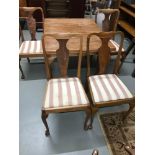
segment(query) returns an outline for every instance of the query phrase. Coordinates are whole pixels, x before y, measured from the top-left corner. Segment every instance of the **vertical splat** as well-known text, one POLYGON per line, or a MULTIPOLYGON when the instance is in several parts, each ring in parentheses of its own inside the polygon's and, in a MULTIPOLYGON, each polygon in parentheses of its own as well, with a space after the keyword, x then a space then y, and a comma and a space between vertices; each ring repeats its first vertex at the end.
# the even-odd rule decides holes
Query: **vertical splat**
POLYGON ((89 47, 91 43, 91 41, 90 41, 92 36, 96 35, 97 36, 101 39, 102 43, 101 47, 98 50, 98 73, 96 74, 105 74, 107 67, 110 61, 110 51, 109 42, 117 33, 120 37, 120 40, 118 54, 115 61, 113 68, 113 73, 117 74, 120 68, 121 62, 121 55, 123 44, 124 36, 122 32, 118 31, 119 32, 111 31, 109 32, 103 32, 97 33, 93 33, 89 35, 88 34, 87 41, 87 76, 90 76, 90 66, 91 66, 90 62, 90 58, 89 47))
POLYGON ((69 46, 69 40, 72 38, 76 38, 80 40, 74 43, 74 44, 78 43, 77 44, 79 47, 78 63, 77 70, 77 76, 79 79, 81 74, 81 70, 82 52, 83 42, 82 35, 78 34, 65 34, 61 35, 57 34, 44 34, 42 38, 42 44, 44 56, 45 58, 46 66, 48 73, 48 78, 49 80, 52 76, 49 75, 50 65, 48 60, 51 55, 50 50, 53 50, 51 49, 46 50, 45 40, 47 41, 46 37, 47 38, 49 38, 49 42, 52 44, 53 43, 52 40, 55 39, 59 44, 59 46, 56 51, 56 56, 60 73, 60 76, 58 77, 62 77, 64 78, 68 76, 67 72, 68 70, 69 57, 70 51, 72 49, 68 48, 71 47, 66 45, 68 44, 69 46), (79 42, 79 41, 80 41, 80 45, 79 42))
POLYGON ((116 30, 117 23, 119 16, 119 10, 117 9, 98 9, 95 18, 96 24, 97 22, 97 17, 98 13, 103 13, 105 16, 104 20, 102 22, 102 30, 103 32, 114 31, 116 30))
POLYGON ((68 39, 58 39, 59 44, 59 48, 56 53, 59 67, 60 71, 61 77, 66 77, 67 75, 68 64, 69 58, 69 52, 66 46, 68 39))
POLYGON ((102 38, 102 45, 99 50, 98 52, 99 66, 99 74, 101 74, 105 73, 106 69, 110 59, 110 49, 108 45, 108 43, 110 39, 111 38, 102 38))
POLYGON ((104 32, 109 31, 110 27, 110 22, 109 18, 110 14, 105 14, 105 18, 102 23, 102 31, 106 31, 104 32))
POLYGON ((115 9, 113 9, 113 13, 111 13, 110 17, 110 21, 109 28, 110 26, 110 31, 115 31, 117 26, 117 23, 119 18, 119 14, 120 14, 119 10, 115 9))
POLYGON ((33 18, 32 13, 34 12, 29 12, 28 15, 27 20, 27 24, 30 32, 31 38, 31 40, 36 40, 35 33, 36 35, 36 20, 33 18))
POLYGON ((39 22, 39 24, 42 23, 43 25, 44 21, 44 16, 43 11, 41 7, 20 7, 19 10, 19 17, 22 19, 26 19, 27 25, 31 36, 31 40, 36 40, 36 23, 38 23, 33 16, 35 11, 40 11, 41 13, 42 18, 42 22, 39 22))

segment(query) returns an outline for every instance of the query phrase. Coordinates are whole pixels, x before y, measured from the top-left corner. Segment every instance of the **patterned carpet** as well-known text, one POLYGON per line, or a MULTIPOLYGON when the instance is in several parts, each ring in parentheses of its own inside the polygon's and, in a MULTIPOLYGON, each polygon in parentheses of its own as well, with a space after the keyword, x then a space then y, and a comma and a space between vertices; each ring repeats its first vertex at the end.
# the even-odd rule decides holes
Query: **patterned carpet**
POLYGON ((135 145, 135 112, 133 111, 128 117, 124 123, 122 121, 122 117, 124 113, 124 112, 111 113, 105 114, 101 114, 99 118, 102 125, 102 127, 106 136, 107 142, 108 147, 109 145, 110 151, 113 155, 129 155, 125 148, 123 144, 127 145, 131 147, 134 147, 135 145))

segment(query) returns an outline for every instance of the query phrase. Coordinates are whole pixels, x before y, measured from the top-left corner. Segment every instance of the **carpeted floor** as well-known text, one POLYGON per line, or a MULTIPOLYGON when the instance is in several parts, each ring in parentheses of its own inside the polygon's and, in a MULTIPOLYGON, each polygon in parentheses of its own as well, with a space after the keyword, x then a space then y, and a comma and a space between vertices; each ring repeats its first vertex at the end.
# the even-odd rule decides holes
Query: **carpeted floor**
POLYGON ((128 153, 125 148, 124 146, 127 145, 131 147, 135 146, 135 113, 134 111, 129 115, 124 123, 122 121, 122 116, 126 113, 124 112, 119 112, 104 114, 100 114, 100 121, 106 137, 107 141, 107 145, 110 150, 110 153, 111 151, 113 155, 128 155, 128 153))

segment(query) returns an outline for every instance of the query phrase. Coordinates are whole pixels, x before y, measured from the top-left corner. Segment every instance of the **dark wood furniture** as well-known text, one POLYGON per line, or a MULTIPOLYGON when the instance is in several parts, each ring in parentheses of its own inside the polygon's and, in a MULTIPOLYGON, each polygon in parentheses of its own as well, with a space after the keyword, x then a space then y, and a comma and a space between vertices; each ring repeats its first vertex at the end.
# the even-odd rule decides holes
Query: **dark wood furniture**
POLYGON ((81 72, 82 50, 82 43, 83 43, 82 39, 83 39, 82 35, 76 34, 61 34, 63 35, 56 34, 50 35, 52 34, 44 34, 42 40, 43 49, 45 60, 46 71, 47 71, 49 81, 48 81, 46 89, 45 98, 42 108, 42 120, 46 128, 45 135, 47 136, 50 134, 48 125, 46 120, 48 116, 48 114, 53 113, 69 112, 74 111, 85 111, 86 113, 86 117, 84 125, 84 129, 87 130, 92 128, 91 124, 87 124, 91 116, 91 111, 89 101, 87 97, 81 82, 80 79, 81 72), (78 58, 77 69, 77 73, 76 77, 69 78, 67 73, 69 60, 70 52, 71 51, 67 45, 68 41, 69 42, 70 38, 75 38, 75 37, 79 40, 78 49, 78 58), (51 55, 52 54, 47 51, 46 45, 52 40, 52 42, 54 38, 57 44, 59 44, 58 48, 56 51, 56 56, 58 64, 58 68, 60 72, 60 74, 58 78, 51 79, 51 76, 52 77, 50 68, 49 59, 51 55))
POLYGON ((89 0, 91 4, 93 12, 94 11, 97 9, 110 9, 108 8, 113 9, 119 9, 119 8, 121 1, 122 0, 89 0))
POLYGON ((27 1, 25 0, 19 0, 19 7, 27 7, 27 1))
POLYGON ((108 3, 110 8, 113 9, 119 9, 119 8, 121 1, 122 0, 108 0, 109 2, 108 3), (111 5, 110 6, 110 4, 111 4, 111 5))
POLYGON ((126 2, 123 0, 121 2, 121 4, 119 9, 120 11, 120 16, 118 22, 117 28, 122 31, 124 32, 125 36, 126 37, 130 39, 131 41, 131 42, 125 52, 125 54, 122 60, 122 63, 130 52, 132 48, 133 49, 135 45, 135 7, 134 0, 132 2, 132 4, 130 4, 126 2))
POLYGON ((124 32, 127 37, 131 38, 135 38, 135 5, 133 4, 128 4, 122 0, 121 3, 119 10, 120 10, 120 16, 118 22, 118 28, 124 32))
POLYGON ((57 17, 57 18, 61 17, 59 18, 65 17, 69 17, 70 15, 70 10, 71 12, 70 7, 70 1, 68 0, 45 0, 46 8, 46 12, 47 16, 45 17, 53 18, 57 17))
POLYGON ((70 18, 84 18, 85 6, 85 4, 86 0, 70 0, 70 8, 71 6, 70 18))
POLYGON ((124 104, 129 104, 129 109, 124 117, 124 120, 128 115, 132 110, 133 110, 134 106, 135 99, 123 82, 119 79, 117 75, 119 71, 121 63, 121 51, 123 44, 123 33, 121 32, 116 32, 113 31, 109 32, 93 33, 89 35, 88 34, 87 45, 87 68, 88 86, 91 97, 92 102, 91 106, 93 115, 97 112, 98 108, 100 108, 108 106, 114 106, 124 104), (99 48, 98 53, 98 73, 95 75, 91 76, 90 73, 90 54, 89 49, 90 39, 93 35, 97 35, 102 41, 102 46, 99 48), (113 73, 111 74, 106 74, 106 70, 110 61, 110 49, 108 45, 109 40, 115 36, 116 34, 120 36, 120 44, 118 54, 116 58, 116 60, 114 64, 113 73))
MULTIPOLYGON (((73 34, 77 33, 82 35, 83 37, 83 50, 82 48, 83 54, 87 55, 86 54, 86 45, 87 35, 90 33, 96 32, 96 33, 100 32, 100 29, 92 19, 78 18, 57 18, 51 19, 53 18, 46 18, 44 24, 44 34, 73 34)), ((90 49, 92 55, 97 53, 96 49, 101 45, 101 43, 100 39, 94 36, 90 43, 92 43, 90 49)), ((70 47, 72 56, 75 56, 79 54, 77 48, 76 43, 77 45, 77 41, 76 39, 72 39, 69 44, 68 46, 70 47)), ((53 56, 57 55, 56 54, 55 50, 56 52, 57 45, 55 44, 48 44, 47 47, 53 56)), ((110 41, 109 44, 111 51, 115 51, 116 49, 116 48, 110 41)))
MULTIPOLYGON (((35 11, 40 11, 42 16, 42 21, 38 23, 41 24, 43 28, 43 25, 44 17, 42 8, 38 7, 20 7, 19 10, 19 19, 23 19, 26 20, 28 28, 30 33, 31 39, 30 41, 25 41, 24 36, 22 32, 21 26, 20 29, 20 35, 22 39, 22 43, 19 50, 19 57, 20 59, 19 64, 22 75, 21 78, 24 79, 25 77, 22 70, 20 63, 21 59, 24 58, 39 57, 43 57, 43 54, 41 41, 37 40, 36 37, 36 26, 38 22, 36 22, 35 17, 34 19, 33 15, 35 11)), ((30 62, 29 58, 28 61, 30 62)))
MULTIPOLYGON (((27 3, 29 7, 42 7, 42 8, 44 12, 45 17, 51 18, 52 17, 57 18, 61 17, 60 18, 66 17, 73 18, 82 18, 84 17, 85 5, 85 0, 27 0, 27 3)), ((39 18, 39 15, 36 16, 39 18)))

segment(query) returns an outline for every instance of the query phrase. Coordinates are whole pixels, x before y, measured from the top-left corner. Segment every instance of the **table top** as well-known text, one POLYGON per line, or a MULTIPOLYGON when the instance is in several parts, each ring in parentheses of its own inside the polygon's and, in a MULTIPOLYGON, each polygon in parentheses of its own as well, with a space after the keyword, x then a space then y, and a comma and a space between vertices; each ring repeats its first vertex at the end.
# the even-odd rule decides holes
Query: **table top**
POLYGON ((79 33, 88 35, 89 33, 93 33, 93 32, 97 33, 100 32, 100 29, 94 21, 95 20, 83 18, 52 18, 54 19, 50 18, 45 18, 44 25, 44 34, 62 33, 71 34, 79 33))
MULTIPOLYGON (((85 54, 86 50, 86 45, 87 35, 91 33, 97 33, 101 32, 100 28, 97 25, 93 19, 79 18, 45 18, 44 25, 44 34, 77 34, 75 33, 82 34, 83 36, 83 51, 85 54)), ((92 43, 90 47, 90 51, 94 53, 95 51, 96 53, 99 46, 100 48, 101 42, 98 37, 94 37, 93 39, 92 37, 92 43)), ((78 52, 76 44, 76 39, 75 39, 71 41, 70 42, 69 46, 73 54, 74 55, 79 54, 76 52, 78 52)), ((53 54, 58 47, 58 45, 56 44, 49 44, 51 43, 47 44, 47 50, 54 49, 50 51, 52 52, 53 54)), ((109 43, 109 47, 110 47, 112 51, 116 50, 115 46, 112 45, 110 41, 109 43)))

